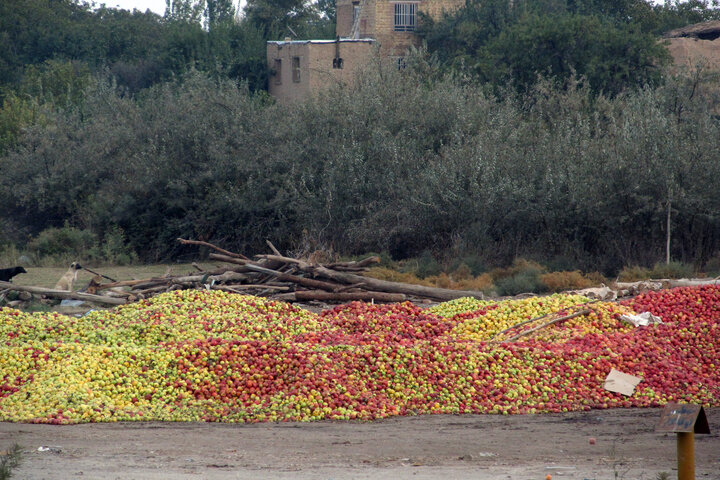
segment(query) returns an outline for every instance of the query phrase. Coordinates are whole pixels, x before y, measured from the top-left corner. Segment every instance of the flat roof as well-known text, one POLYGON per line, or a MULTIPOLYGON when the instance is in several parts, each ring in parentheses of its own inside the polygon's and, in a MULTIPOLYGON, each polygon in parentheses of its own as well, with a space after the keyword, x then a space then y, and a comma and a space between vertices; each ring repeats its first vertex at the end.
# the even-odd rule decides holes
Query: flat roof
MULTIPOLYGON (((268 44, 284 45, 285 44, 327 44, 336 43, 337 40, 293 40, 289 41, 267 41, 268 44)), ((377 41, 371 38, 355 39, 341 38, 338 40, 342 43, 364 42, 371 43, 377 41)))

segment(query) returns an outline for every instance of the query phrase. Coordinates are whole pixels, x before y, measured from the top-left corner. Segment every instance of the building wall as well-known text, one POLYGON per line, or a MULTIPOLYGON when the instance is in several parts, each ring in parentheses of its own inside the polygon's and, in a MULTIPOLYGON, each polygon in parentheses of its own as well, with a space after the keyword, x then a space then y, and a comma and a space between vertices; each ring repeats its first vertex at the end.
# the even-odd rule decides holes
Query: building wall
POLYGON ((374 51, 374 42, 367 40, 360 40, 356 41, 344 40, 337 46, 335 41, 302 41, 268 42, 267 49, 267 58, 268 64, 272 70, 279 58, 281 65, 280 71, 270 76, 268 81, 269 93, 281 103, 289 103, 305 98, 311 94, 318 94, 339 83, 349 84, 358 71, 366 65, 374 51), (293 77, 293 57, 299 58, 300 64, 300 81, 296 82, 293 77), (339 48, 339 54, 343 61, 343 68, 333 68, 333 61, 336 57, 336 48, 339 48))
POLYGON ((417 11, 426 13, 438 19, 443 11, 452 11, 463 5, 465 0, 336 0, 337 20, 336 32, 338 36, 345 39, 340 42, 340 54, 344 63, 342 69, 332 68, 336 45, 334 41, 309 40, 301 41, 267 42, 267 59, 270 69, 275 68, 276 60, 280 62, 279 72, 269 78, 269 93, 281 103, 287 103, 323 92, 331 85, 339 83, 350 83, 357 71, 365 65, 373 54, 377 51, 381 57, 403 57, 411 45, 420 46, 420 40, 415 33, 395 31, 395 3, 413 3, 417 5, 417 11), (354 5, 360 5, 360 10, 358 39, 348 39, 352 32, 354 5), (300 63, 300 71, 299 82, 293 79, 293 58, 298 58, 300 63))
POLYGON ((413 3, 417 5, 418 12, 423 12, 434 18, 440 18, 443 11, 453 11, 465 4, 463 0, 409 0, 405 1, 395 0, 337 0, 337 20, 336 33, 341 37, 346 37, 351 34, 353 15, 353 2, 361 5, 360 28, 360 38, 373 38, 377 40, 380 46, 382 55, 394 56, 403 55, 411 45, 419 46, 421 41, 413 32, 394 32, 394 9, 396 3, 413 3))

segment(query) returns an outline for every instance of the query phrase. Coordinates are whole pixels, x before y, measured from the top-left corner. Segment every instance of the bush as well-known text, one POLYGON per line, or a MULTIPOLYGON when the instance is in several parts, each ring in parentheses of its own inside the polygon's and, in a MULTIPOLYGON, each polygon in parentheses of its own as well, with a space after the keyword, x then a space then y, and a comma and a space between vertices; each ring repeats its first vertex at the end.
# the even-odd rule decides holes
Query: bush
POLYGON ((706 263, 704 269, 705 273, 709 276, 714 277, 720 276, 720 254, 716 254, 716 255, 709 259, 706 263))
POLYGON ((367 276, 381 280, 429 286, 432 284, 427 280, 418 278, 414 273, 398 271, 387 267, 373 267, 366 272, 367 276))
POLYGON ((617 280, 624 282, 630 282, 644 280, 650 278, 650 270, 644 267, 639 266, 635 265, 635 266, 624 267, 618 275, 617 280))
POLYGON ((540 280, 540 276, 544 271, 544 267, 536 262, 520 258, 514 260, 513 264, 509 267, 500 269, 495 269, 490 273, 494 281, 498 295, 505 296, 510 296, 522 293, 539 293, 545 291, 545 287, 540 280))
POLYGON ((103 261, 116 265, 126 265, 134 263, 138 260, 137 254, 131 249, 127 243, 124 231, 120 227, 112 226, 108 230, 103 237, 103 241, 93 256, 103 261))
POLYGON ((98 245, 97 236, 89 230, 82 230, 66 225, 61 228, 50 228, 43 231, 26 246, 28 250, 38 263, 51 264, 67 264, 77 260, 87 260, 92 257, 93 251, 97 251, 98 245))
POLYGON ((587 288, 595 285, 595 282, 585 276, 579 271, 562 271, 542 274, 539 278, 540 282, 545 286, 548 291, 557 292, 587 288))
POLYGON ((652 270, 650 272, 650 278, 685 278, 692 277, 694 273, 694 269, 692 265, 687 264, 680 262, 672 262, 668 263, 656 263, 652 270))
POLYGON ((540 293, 546 290, 540 279, 540 272, 536 270, 528 270, 520 272, 509 277, 503 278, 495 282, 497 294, 501 296, 512 296, 524 293, 540 293))
POLYGON ((417 273, 416 271, 417 276, 421 278, 425 278, 429 276, 433 276, 438 275, 442 272, 442 268, 438 262, 430 252, 426 250, 418 260, 417 273))

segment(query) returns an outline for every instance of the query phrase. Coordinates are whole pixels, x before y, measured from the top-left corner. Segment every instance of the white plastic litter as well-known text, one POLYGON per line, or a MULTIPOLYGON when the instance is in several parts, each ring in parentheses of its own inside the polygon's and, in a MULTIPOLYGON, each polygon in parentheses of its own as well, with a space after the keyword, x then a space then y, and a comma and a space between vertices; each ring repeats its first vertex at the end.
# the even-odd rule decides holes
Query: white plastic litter
POLYGON ((636 327, 642 326, 646 326, 652 324, 659 324, 663 323, 660 317, 653 315, 649 312, 645 312, 640 314, 635 315, 629 314, 625 315, 621 315, 620 318, 625 321, 632 324, 636 327))

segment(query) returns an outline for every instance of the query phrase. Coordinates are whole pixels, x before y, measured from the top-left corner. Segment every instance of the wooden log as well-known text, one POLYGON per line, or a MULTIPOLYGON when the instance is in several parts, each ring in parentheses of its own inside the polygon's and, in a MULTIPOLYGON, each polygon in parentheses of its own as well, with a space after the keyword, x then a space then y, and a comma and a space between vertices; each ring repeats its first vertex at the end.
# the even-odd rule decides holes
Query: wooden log
POLYGON ((392 303, 406 301, 406 296, 402 294, 382 292, 372 292, 368 291, 356 292, 341 292, 337 293, 322 291, 297 291, 292 293, 277 295, 273 297, 279 300, 292 301, 312 301, 335 302, 364 301, 387 302, 392 303))
POLYGON ((260 289, 268 289, 280 291, 288 291, 292 288, 288 286, 278 286, 263 284, 259 285, 214 285, 210 287, 211 289, 227 291, 233 293, 246 294, 248 293, 242 290, 260 289))
POLYGON ((317 275, 347 284, 352 284, 364 282, 368 288, 377 291, 402 294, 445 301, 465 297, 471 297, 479 299, 484 299, 483 292, 455 290, 396 282, 392 282, 354 274, 334 271, 320 266, 312 267, 312 271, 317 275))
POLYGON ((23 291, 60 299, 72 299, 85 301, 95 303, 113 305, 122 305, 127 303, 126 299, 108 297, 78 292, 74 292, 36 287, 24 286, 15 284, 8 282, 0 281, 0 288, 5 288, 16 291, 23 291))
POLYGON ((247 259, 247 257, 241 254, 235 253, 221 248, 207 242, 202 241, 190 240, 179 238, 178 237, 177 241, 184 245, 199 245, 208 247, 220 252, 225 255, 236 258, 247 259))

